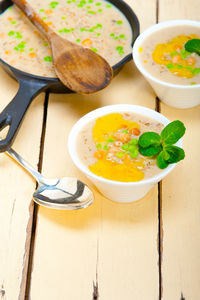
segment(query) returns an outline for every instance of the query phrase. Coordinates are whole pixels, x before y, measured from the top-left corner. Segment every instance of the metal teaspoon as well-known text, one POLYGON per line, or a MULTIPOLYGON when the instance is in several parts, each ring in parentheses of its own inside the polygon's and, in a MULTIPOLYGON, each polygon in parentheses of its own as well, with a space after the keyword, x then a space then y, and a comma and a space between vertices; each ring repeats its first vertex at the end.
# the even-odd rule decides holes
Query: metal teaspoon
POLYGON ((93 202, 94 198, 93 192, 82 182, 76 178, 70 177, 66 177, 54 179, 46 179, 28 163, 17 153, 11 148, 5 152, 7 154, 20 164, 24 168, 33 176, 38 183, 38 189, 34 192, 33 197, 34 201, 39 204, 46 207, 54 209, 71 210, 77 209, 84 208, 88 206, 93 202))

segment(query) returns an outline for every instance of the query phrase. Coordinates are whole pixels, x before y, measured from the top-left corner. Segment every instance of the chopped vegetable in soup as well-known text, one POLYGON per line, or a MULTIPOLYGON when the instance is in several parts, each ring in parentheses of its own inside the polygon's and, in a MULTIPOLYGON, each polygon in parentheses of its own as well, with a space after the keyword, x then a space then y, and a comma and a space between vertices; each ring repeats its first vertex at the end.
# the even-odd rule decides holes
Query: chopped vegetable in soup
MULTIPOLYGON (((67 0, 53 1, 45 0, 41 1, 37 0, 27 0, 41 17, 52 29, 63 37, 73 42, 88 48, 102 56, 113 66, 131 52, 132 33, 130 25, 125 17, 115 6, 108 2, 103 0, 67 0)), ((47 41, 21 11, 14 5, 0 15, 0 57, 9 64, 19 69, 39 76, 56 77, 53 67, 51 50, 47 41)))
POLYGON ((200 29, 192 26, 183 26, 181 27, 175 27, 164 29, 154 33, 145 40, 142 46, 139 50, 142 63, 145 69, 151 74, 161 80, 172 83, 177 84, 189 85, 200 84, 200 56, 196 53, 187 51, 184 46, 189 40, 196 39, 200 39, 200 29))
POLYGON ((82 160, 88 167, 90 171, 99 176, 112 180, 126 182, 133 182, 142 180, 142 179, 151 177, 160 172, 160 169, 157 167, 155 158, 148 158, 140 154, 138 150, 138 140, 142 133, 149 131, 161 132, 163 128, 162 124, 150 118, 141 115, 130 113, 112 113, 101 117, 85 126, 80 133, 77 142, 77 150, 82 160))

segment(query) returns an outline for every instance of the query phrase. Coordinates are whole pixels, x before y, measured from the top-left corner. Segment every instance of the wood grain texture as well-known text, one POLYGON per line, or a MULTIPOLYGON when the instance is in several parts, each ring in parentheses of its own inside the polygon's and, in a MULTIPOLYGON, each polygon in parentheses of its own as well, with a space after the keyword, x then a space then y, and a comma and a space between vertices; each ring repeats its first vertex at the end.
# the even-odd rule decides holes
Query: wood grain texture
MULTIPOLYGON (((33 210, 32 195, 35 189, 35 181, 23 170, 2 152, 0 155, 0 240, 0 299, 13 300, 20 299, 24 299, 26 283, 26 277, 29 254, 30 239, 31 235, 32 217, 33 210)), ((43 95, 40 95, 31 106, 26 116, 23 124, 13 146, 20 153, 36 167, 37 167, 40 144, 40 137, 43 114, 43 95)), ((0 99, 0 110, 3 109, 16 93, 18 86, 17 82, 12 79, 0 68, 0 99)))
MULTIPOLYGON (((156 186, 143 200, 129 204, 120 204, 112 202, 100 195, 87 179, 77 170, 70 160, 67 150, 67 136, 72 126, 78 119, 91 110, 105 105, 121 103, 128 103, 144 105, 155 109, 155 95, 150 87, 135 68, 133 62, 130 62, 105 90, 91 96, 67 95, 51 95, 48 108, 46 134, 44 147, 43 174, 50 177, 63 176, 75 176, 86 182, 95 192, 95 202, 91 207, 80 211, 52 211, 43 207, 39 208, 38 217, 30 295, 31 300, 42 299, 56 299, 60 300, 67 299, 75 300, 102 299, 106 300, 137 299, 143 300, 150 299, 158 299, 159 291, 158 259, 157 238, 158 233, 157 190, 156 186)), ((140 12, 142 29, 154 23, 156 19, 155 1, 150 5, 145 6, 145 1, 135 1, 133 7, 136 13, 140 12), (148 15, 147 19, 141 16, 141 8, 143 9, 143 15, 148 15)))
MULTIPOLYGON (((196 300, 200 298, 200 233, 199 229, 200 225, 200 204, 199 200, 200 188, 199 182, 200 168, 199 156, 200 138, 199 130, 200 122, 200 106, 190 109, 183 110, 171 108, 161 103, 161 112, 167 117, 172 120, 179 119, 184 122, 186 129, 186 133, 183 139, 183 144, 186 154, 185 160, 178 165, 171 175, 166 178, 162 184, 162 203, 163 243, 162 266, 162 276, 163 300, 174 299, 196 300)), ((200 2, 197 0, 193 0, 189 2, 184 0, 179 1, 161 0, 159 7, 159 21, 174 19, 187 19, 200 20, 200 2)))

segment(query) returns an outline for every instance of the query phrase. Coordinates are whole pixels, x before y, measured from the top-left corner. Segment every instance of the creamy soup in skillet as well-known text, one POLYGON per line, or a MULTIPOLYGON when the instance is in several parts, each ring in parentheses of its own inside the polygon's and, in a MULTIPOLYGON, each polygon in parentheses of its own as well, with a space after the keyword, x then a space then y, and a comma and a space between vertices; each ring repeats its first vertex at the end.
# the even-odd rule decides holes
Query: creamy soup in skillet
POLYGON ((177 26, 179 27, 174 27, 162 29, 152 34, 147 38, 145 40, 142 45, 138 50, 140 53, 140 58, 144 68, 153 76, 163 81, 176 84, 187 85, 200 84, 200 58, 199 54, 187 52, 184 47, 185 43, 189 40, 194 39, 200 39, 200 29, 196 27, 192 26, 177 26))
POLYGON ((87 124, 80 133, 77 140, 77 150, 82 161, 88 167, 90 171, 99 176, 112 180, 126 182, 133 182, 152 177, 162 171, 156 166, 156 159, 142 156, 138 151, 138 139, 141 134, 148 131, 153 131, 160 133, 164 126, 155 120, 145 116, 133 113, 111 113, 95 120, 87 124))
MULTIPOLYGON (((99 0, 63 0, 57 1, 41 0, 28 0, 27 2, 31 4, 40 15, 43 20, 57 33, 75 43, 87 47, 101 55, 113 66, 131 52, 132 31, 128 22, 124 15, 114 6, 107 1, 99 0)), ((51 50, 46 39, 38 31, 18 8, 14 5, 0 15, 0 58, 16 68, 39 76, 56 77, 53 67, 51 50)))

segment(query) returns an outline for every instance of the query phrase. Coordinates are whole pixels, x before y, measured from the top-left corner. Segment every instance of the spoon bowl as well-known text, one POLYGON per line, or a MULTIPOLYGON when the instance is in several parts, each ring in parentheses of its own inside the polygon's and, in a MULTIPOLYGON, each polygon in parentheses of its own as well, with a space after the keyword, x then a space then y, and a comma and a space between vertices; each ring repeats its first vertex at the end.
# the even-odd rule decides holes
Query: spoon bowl
POLYGON ((106 60, 102 57, 93 51, 87 48, 82 47, 63 38, 52 30, 40 17, 37 13, 26 0, 12 0, 26 15, 35 26, 46 36, 50 43, 52 51, 52 55, 54 64, 55 71, 58 77, 62 82, 66 86, 70 89, 78 93, 83 94, 90 94, 98 91, 104 88, 109 84, 113 77, 113 72, 112 68, 106 60))
POLYGON ((94 198, 93 192, 88 188, 88 186, 76 178, 70 177, 59 178, 53 179, 46 179, 28 163, 16 152, 11 148, 5 152, 22 166, 35 178, 38 183, 38 189, 34 192, 33 197, 34 201, 39 204, 46 207, 54 209, 71 210, 83 208, 87 207, 93 202, 94 198))

